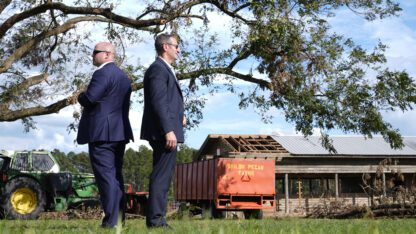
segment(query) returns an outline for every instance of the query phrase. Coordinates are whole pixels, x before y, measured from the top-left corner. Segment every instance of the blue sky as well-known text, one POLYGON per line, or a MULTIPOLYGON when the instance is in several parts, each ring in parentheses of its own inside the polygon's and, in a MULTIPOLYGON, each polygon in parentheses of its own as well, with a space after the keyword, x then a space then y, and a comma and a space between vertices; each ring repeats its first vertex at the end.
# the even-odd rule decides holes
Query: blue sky
MULTIPOLYGON (((339 10, 337 17, 331 19, 333 30, 352 38, 358 43, 369 49, 373 48, 380 40, 389 47, 386 52, 389 69, 406 70, 412 77, 416 77, 416 1, 401 1, 403 10, 400 17, 393 17, 380 21, 368 22, 346 10, 339 10)), ((206 106, 203 112, 204 118, 198 127, 186 133, 186 144, 194 148, 199 148, 208 134, 269 134, 292 135, 297 134, 292 124, 286 122, 280 112, 276 110, 269 110, 274 117, 271 124, 262 123, 260 116, 250 107, 241 111, 238 107, 238 99, 235 95, 225 92, 220 92, 212 96, 205 96, 207 100, 206 106)), ((72 120, 72 112, 79 106, 71 106, 62 110, 57 114, 34 117, 38 128, 26 134, 20 121, 0 123, 0 149, 16 150, 21 149, 46 149, 51 150, 56 148, 66 152, 73 151, 78 152, 87 150, 87 145, 78 145, 74 143, 75 133, 68 133, 66 128, 72 120)), ((416 125, 414 121, 416 117, 416 110, 404 113, 396 112, 384 113, 385 118, 395 127, 399 128, 402 134, 408 136, 416 136, 416 125)), ((127 146, 136 149, 141 144, 148 144, 139 140, 142 109, 141 105, 135 104, 132 109, 130 116, 136 141, 127 146)), ((153 49, 144 43, 141 43, 128 48, 129 55, 132 59, 139 51, 141 61, 146 65, 150 64, 154 57, 153 49), (146 53, 142 51, 151 51, 146 53)), ((223 30, 228 21, 223 17, 213 17, 210 23, 210 28, 215 28, 221 37, 221 44, 227 43, 228 38, 223 30)), ((333 131, 332 135, 340 135, 345 133, 333 131)), ((244 89, 247 85, 242 84, 240 88, 244 89)))

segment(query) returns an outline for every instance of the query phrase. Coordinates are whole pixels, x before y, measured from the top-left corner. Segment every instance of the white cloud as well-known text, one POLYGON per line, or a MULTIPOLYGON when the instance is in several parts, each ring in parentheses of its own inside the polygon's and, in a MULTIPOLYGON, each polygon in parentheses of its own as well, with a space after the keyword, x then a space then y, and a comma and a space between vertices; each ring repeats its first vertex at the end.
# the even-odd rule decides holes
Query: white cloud
MULTIPOLYGON (((72 116, 74 108, 72 107, 63 108, 58 114, 50 114, 50 115, 34 117, 33 119, 37 122, 36 126, 37 128, 27 133, 24 132, 24 128, 20 121, 8 122, 0 122, 0 129, 2 129, 0 136, 0 149, 15 150, 45 149, 48 150, 59 149, 60 151, 67 152, 72 151, 77 152, 88 151, 87 145, 79 145, 75 143, 76 133, 72 132, 68 133, 67 126, 73 121, 72 116)), ((129 113, 135 139, 135 142, 129 143, 126 147, 137 150, 140 145, 145 145, 149 147, 148 143, 139 139, 142 113, 133 110, 129 113)))
POLYGON ((414 124, 416 117, 416 111, 412 110, 404 113, 400 111, 384 113, 383 115, 385 118, 387 122, 391 123, 394 128, 398 128, 399 129, 401 134, 407 136, 416 136, 416 125, 414 124))
POLYGON ((252 124, 258 124, 258 122, 256 121, 251 121, 247 120, 243 121, 240 118, 238 121, 231 119, 226 119, 228 120, 218 121, 219 120, 205 122, 201 127, 202 129, 206 129, 210 131, 213 131, 213 133, 224 133, 232 131, 237 131, 239 132, 247 130, 253 127, 254 125, 252 124))
POLYGON ((122 0, 124 1, 119 1, 117 2, 121 5, 116 6, 115 11, 115 13, 120 14, 122 14, 131 18, 135 18, 138 16, 138 12, 142 12, 145 10, 146 4, 143 3, 143 1, 131 0, 122 0))
MULTIPOLYGON (((273 126, 273 128, 264 128, 260 129, 259 134, 271 135, 288 136, 295 136, 293 135, 299 136, 303 136, 303 134, 299 132, 296 131, 294 127, 290 126, 284 126, 287 128, 281 128, 277 127, 277 128, 273 126)), ((320 134, 320 129, 314 127, 312 135, 315 136, 319 136, 320 134)))
POLYGON ((369 23, 366 23, 364 27, 366 31, 371 32, 370 36, 376 43, 379 38, 384 44, 388 45, 388 48, 385 54, 389 57, 400 57, 404 58, 409 57, 415 57, 416 45, 416 32, 400 18, 391 18, 381 21, 377 21, 369 23))
POLYGON ((219 92, 212 95, 211 94, 207 94, 202 97, 207 100, 206 103, 206 107, 209 108, 209 107, 214 108, 220 108, 220 109, 225 105, 226 105, 228 101, 230 98, 234 98, 234 96, 232 93, 226 92, 219 92))
MULTIPOLYGON (((135 139, 134 142, 129 142, 131 143, 127 144, 126 148, 131 148, 135 150, 139 150, 137 149, 142 145, 144 145, 150 148, 150 146, 147 141, 141 140, 140 139, 140 133, 142 120, 142 116, 143 112, 142 111, 138 111, 136 110, 140 108, 134 107, 130 110, 129 115, 129 119, 132 127, 134 138, 135 139)), ((140 109, 141 110, 142 110, 141 106, 140 109)))

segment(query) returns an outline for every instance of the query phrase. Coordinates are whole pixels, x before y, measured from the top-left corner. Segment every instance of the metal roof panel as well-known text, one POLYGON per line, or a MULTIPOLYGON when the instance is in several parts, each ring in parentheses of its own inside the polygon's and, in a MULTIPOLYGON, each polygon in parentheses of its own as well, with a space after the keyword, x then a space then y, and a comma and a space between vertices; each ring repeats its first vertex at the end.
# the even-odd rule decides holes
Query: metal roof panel
MULTIPOLYGON (((361 136, 331 136, 333 145, 337 152, 335 155, 393 155, 391 156, 400 155, 412 155, 416 156, 416 137, 403 137, 405 146, 401 149, 392 149, 388 143, 380 136, 375 136, 372 138, 365 138, 361 136)), ((299 136, 284 136, 270 135, 274 139, 293 155, 333 155, 321 145, 320 138, 319 136, 311 136, 307 137, 299 136)))

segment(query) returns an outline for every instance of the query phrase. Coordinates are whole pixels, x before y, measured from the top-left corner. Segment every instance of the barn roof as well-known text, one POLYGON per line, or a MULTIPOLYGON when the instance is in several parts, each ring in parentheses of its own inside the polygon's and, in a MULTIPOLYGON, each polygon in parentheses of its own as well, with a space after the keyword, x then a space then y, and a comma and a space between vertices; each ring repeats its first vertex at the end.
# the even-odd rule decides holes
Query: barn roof
MULTIPOLYGON (((405 146, 401 149, 392 149, 389 144, 382 137, 376 136, 372 138, 365 138, 361 136, 331 136, 332 143, 337 152, 336 155, 381 155, 386 156, 393 155, 411 155, 416 156, 416 137, 403 137, 404 144, 405 146)), ((279 144, 293 155, 326 155, 331 153, 321 145, 320 137, 316 136, 311 136, 306 138, 302 136, 282 136, 272 135, 271 137, 279 143, 279 144)))
POLYGON ((307 137, 299 136, 258 135, 234 135, 218 134, 220 135, 209 134, 199 151, 199 158, 206 157, 212 157, 216 155, 261 157, 302 156, 325 156, 329 155, 336 156, 404 156, 416 156, 416 137, 403 137, 404 145, 403 149, 392 149, 389 144, 380 136, 375 136, 371 139, 360 136, 331 136, 332 143, 337 153, 331 153, 321 145, 320 140, 318 136, 311 136, 307 137))

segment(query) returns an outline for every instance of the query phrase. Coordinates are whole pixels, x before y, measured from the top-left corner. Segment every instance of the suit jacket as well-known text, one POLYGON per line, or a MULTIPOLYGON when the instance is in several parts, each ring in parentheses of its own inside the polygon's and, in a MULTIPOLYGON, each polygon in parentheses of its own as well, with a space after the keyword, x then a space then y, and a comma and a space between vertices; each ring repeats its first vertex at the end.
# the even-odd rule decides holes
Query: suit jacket
POLYGON ((131 85, 131 81, 123 71, 112 62, 105 65, 101 68, 95 71, 89 84, 87 90, 79 95, 78 102, 84 107, 78 129, 77 142, 82 144, 101 141, 105 142, 126 141, 133 140, 133 135, 132 130, 128 116, 129 114, 130 97, 132 92, 131 85))
POLYGON ((171 131, 175 133, 178 142, 184 142, 184 133, 182 121, 183 121, 184 111, 183 96, 179 85, 172 71, 162 59, 158 57, 145 72, 144 81, 144 110, 141 128, 141 139, 160 141, 165 140, 165 134, 171 131))

